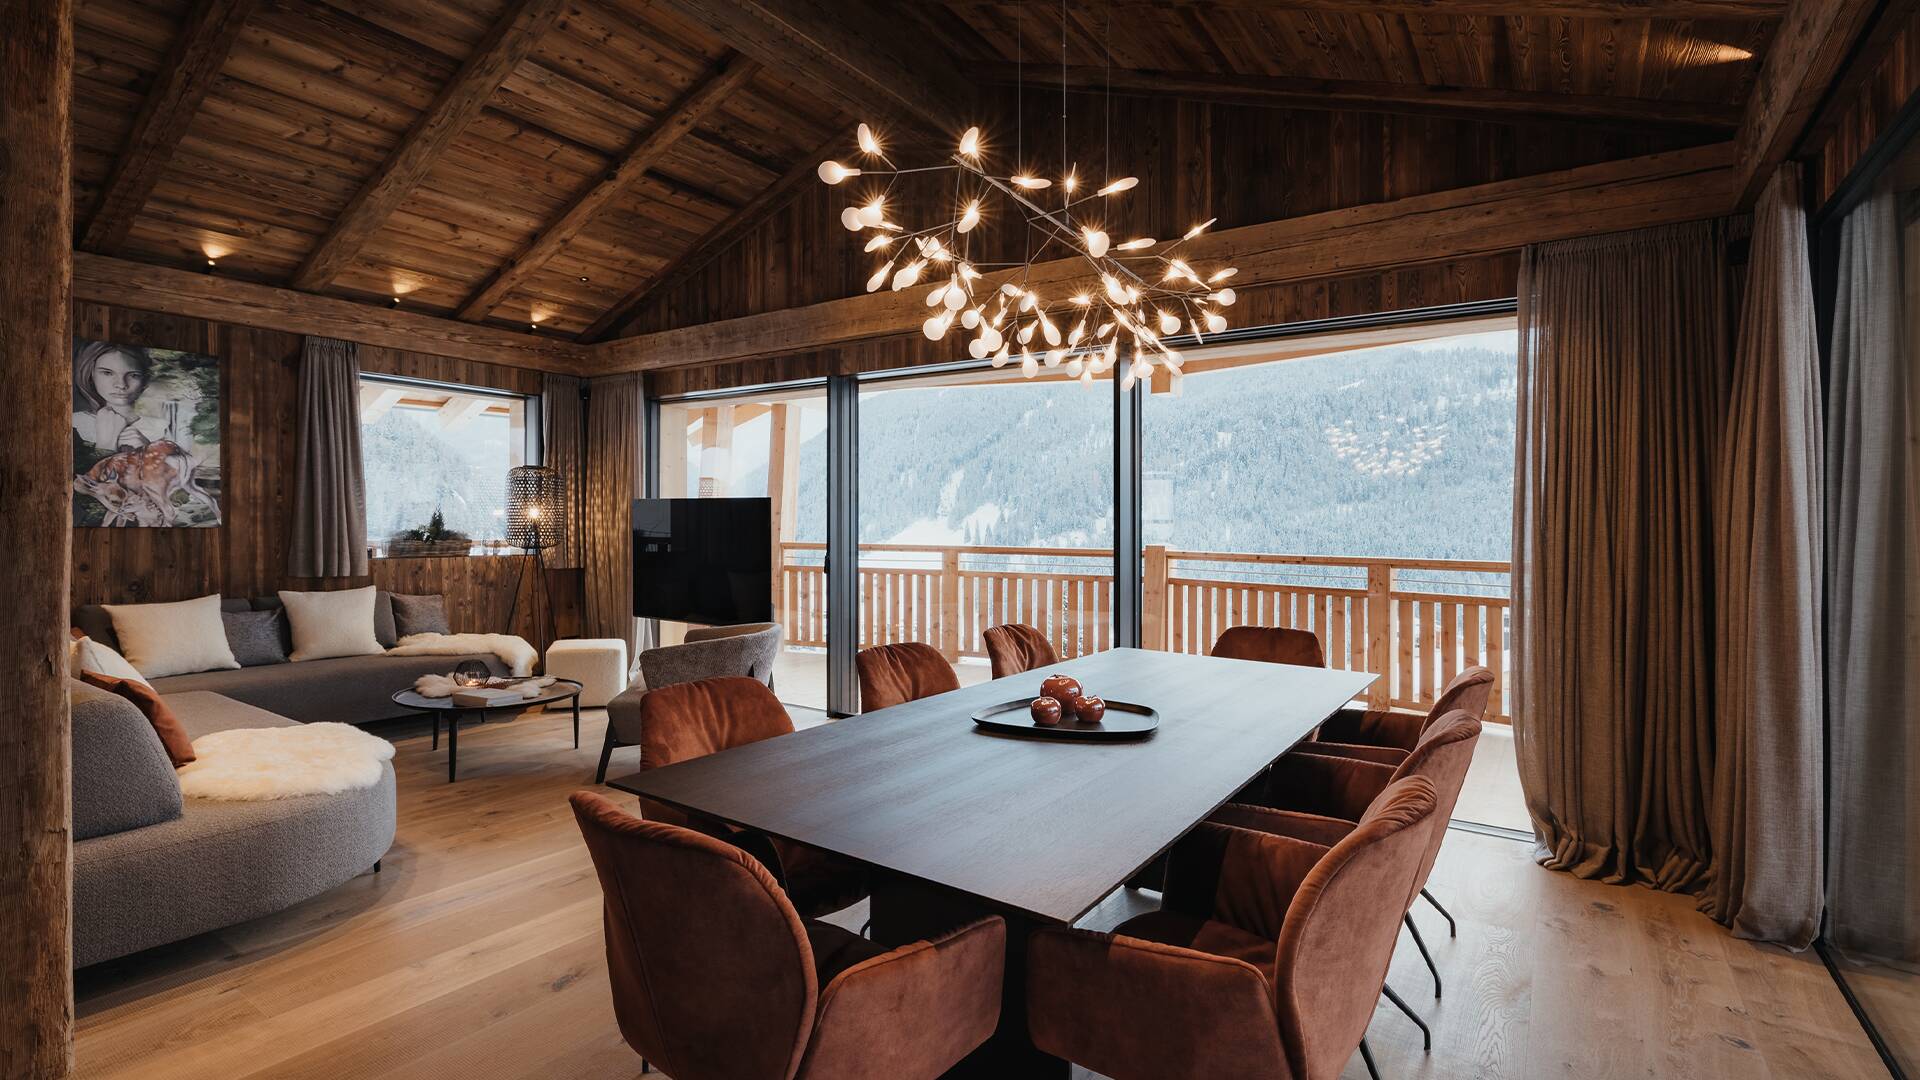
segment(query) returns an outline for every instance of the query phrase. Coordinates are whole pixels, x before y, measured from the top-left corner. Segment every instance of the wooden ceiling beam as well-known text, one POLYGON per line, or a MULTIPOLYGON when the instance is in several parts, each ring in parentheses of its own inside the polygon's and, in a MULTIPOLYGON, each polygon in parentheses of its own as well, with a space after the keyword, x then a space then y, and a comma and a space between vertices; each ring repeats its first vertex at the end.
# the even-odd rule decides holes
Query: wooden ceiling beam
POLYGON ((1641 127, 1655 125, 1731 131, 1739 126, 1743 110, 1739 105, 1516 90, 1313 78, 1070 67, 994 63, 976 65, 983 79, 992 84, 1059 91, 1063 81, 1069 89, 1097 93, 1108 90, 1121 95, 1202 101, 1230 105, 1442 116, 1481 121, 1573 120, 1641 127))
POLYGON ((1751 206, 1778 166, 1787 159, 1829 88, 1839 77, 1841 66, 1875 12, 1877 0, 1795 0, 1782 26, 1775 34, 1776 46, 1769 50, 1748 102, 1737 140, 1741 178, 1740 207, 1751 206))
POLYGON ((814 91, 853 118, 899 122, 945 140, 955 138, 973 119, 974 85, 953 61, 936 51, 912 51, 911 43, 924 37, 918 26, 873 0, 663 0, 671 7, 769 68, 814 91))
POLYGON ((795 164, 785 174, 646 279, 642 280, 583 331, 578 340, 595 343, 621 331, 648 296, 676 288, 794 199, 816 174, 817 163, 850 143, 855 133, 850 129, 841 129, 795 164))
POLYGON ((111 255, 120 248, 225 62, 243 25, 257 7, 257 0, 200 0, 194 6, 173 45, 157 71, 127 139, 77 244, 82 250, 111 255))
MULTIPOLYGON (((1393 14, 1440 16, 1519 16, 1611 19, 1652 19, 1675 20, 1700 19, 1763 20, 1779 19, 1786 13, 1790 0, 1186 0, 1186 5, 1203 12, 1210 10, 1253 12, 1310 11, 1364 15, 1393 14)), ((1164 0, 1110 0, 1114 9, 1165 7, 1164 0)), ((959 8, 998 4, 1002 0, 930 0, 934 3, 959 8)))
POLYGON ((690 133, 726 100, 749 83, 762 66, 741 53, 733 53, 714 71, 680 97, 605 175, 577 194, 564 211, 465 300, 456 315, 468 321, 481 320, 584 230, 593 217, 615 201, 654 166, 682 138, 690 133))
POLYGON ((583 374, 593 366, 593 352, 568 340, 464 323, 405 310, 380 307, 229 278, 80 252, 74 254, 73 299, 299 334, 333 337, 371 345, 566 374, 583 374))
MULTIPOLYGON (((1528 244, 1713 217, 1731 210, 1737 182, 1734 144, 1729 142, 1241 227, 1202 236, 1181 250, 1191 261, 1235 265, 1240 272, 1234 283, 1244 292, 1262 286, 1506 252, 1528 244)), ((597 346, 598 373, 663 369, 799 352, 916 331, 926 312, 914 296, 882 292, 619 339, 597 346)), ((1067 292, 1085 280, 1085 260, 1065 259, 1036 265, 1027 281, 1067 292)), ((982 277, 979 290, 990 290, 1015 271, 982 277)))
POLYGON ((486 106, 507 76, 522 62, 564 9, 564 0, 514 0, 394 150, 355 194, 326 234, 297 269, 290 282, 294 288, 312 291, 324 287, 348 267, 365 245, 426 176, 447 149, 486 106))

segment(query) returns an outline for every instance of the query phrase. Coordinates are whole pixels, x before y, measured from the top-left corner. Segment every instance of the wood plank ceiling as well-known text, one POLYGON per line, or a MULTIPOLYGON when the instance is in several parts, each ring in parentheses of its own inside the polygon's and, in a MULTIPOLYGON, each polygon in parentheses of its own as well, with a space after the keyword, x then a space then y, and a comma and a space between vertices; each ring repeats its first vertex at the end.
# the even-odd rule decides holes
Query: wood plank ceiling
POLYGON ((963 82, 1022 83, 1034 92, 1058 92, 1064 33, 1067 82, 1133 94, 1245 103, 1481 117, 1551 116, 1605 125, 1662 125, 1698 131, 1702 143, 1732 136, 1787 6, 1782 0, 1462 0, 1436 15, 1433 0, 1185 0, 1073 0, 1066 6, 998 0, 847 0, 859 7, 805 0, 78 0, 74 121, 77 246, 96 253, 185 268, 216 262, 219 274, 431 314, 596 340, 653 289, 688 273, 803 186, 826 149, 848 139, 856 102, 926 133, 969 115, 963 82))

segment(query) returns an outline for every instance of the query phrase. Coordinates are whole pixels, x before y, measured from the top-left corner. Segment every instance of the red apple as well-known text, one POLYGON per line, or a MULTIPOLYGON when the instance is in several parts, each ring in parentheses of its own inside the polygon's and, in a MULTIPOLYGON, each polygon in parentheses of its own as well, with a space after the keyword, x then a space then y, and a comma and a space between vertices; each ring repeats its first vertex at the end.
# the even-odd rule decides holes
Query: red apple
POLYGON ((1042 682, 1041 695, 1054 698, 1069 714, 1074 710, 1074 704, 1082 695, 1082 689, 1078 681, 1066 675, 1056 674, 1048 677, 1042 682))
POLYGON ((1040 726, 1054 726, 1060 722, 1064 712, 1062 703, 1052 696, 1041 696, 1031 701, 1030 712, 1033 721, 1040 726))
POLYGON ((1089 695, 1077 699, 1074 706, 1074 710, 1079 720, 1083 723, 1097 723, 1101 721, 1106 710, 1106 704, 1103 699, 1097 696, 1089 695))

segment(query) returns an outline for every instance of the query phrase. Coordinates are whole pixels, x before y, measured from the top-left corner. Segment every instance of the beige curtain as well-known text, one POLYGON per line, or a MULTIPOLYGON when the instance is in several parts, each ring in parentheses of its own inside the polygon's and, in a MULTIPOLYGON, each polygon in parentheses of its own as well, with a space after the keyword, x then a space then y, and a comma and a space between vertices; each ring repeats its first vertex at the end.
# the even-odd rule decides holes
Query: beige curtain
POLYGON ((1725 246, 1717 223, 1696 223, 1528 248, 1521 264, 1518 428, 1516 438, 1513 600, 1515 738, 1523 785, 1545 866, 1611 882, 1642 882, 1667 890, 1695 890, 1708 872, 1710 784, 1713 765, 1713 612, 1711 507, 1728 352, 1725 246))
POLYGON ((1776 172, 1757 205, 1727 411, 1715 515, 1717 606, 1714 794, 1712 820, 1713 871, 1701 908, 1741 936, 1805 948, 1818 933, 1821 908, 1823 731, 1821 666, 1822 464, 1819 367, 1809 255, 1798 165, 1787 165, 1776 172))
POLYGON ((288 574, 297 577, 361 577, 369 573, 364 473, 361 447, 357 350, 355 343, 311 336, 305 342, 300 372, 296 424, 297 454, 292 525, 288 554, 288 574))
POLYGON ((641 375, 633 374, 591 380, 587 405, 581 553, 585 571, 585 628, 587 637, 618 638, 627 641, 629 657, 636 661, 640 642, 637 621, 633 616, 631 525, 631 502, 643 491, 644 405, 641 375))
POLYGON ((585 439, 584 411, 581 394, 582 380, 573 376, 546 374, 543 379, 541 398, 541 435, 544 465, 556 471, 563 480, 567 494, 565 531, 563 540, 545 555, 546 563, 550 568, 577 568, 582 566, 581 549, 585 518, 585 480, 583 454, 585 439))

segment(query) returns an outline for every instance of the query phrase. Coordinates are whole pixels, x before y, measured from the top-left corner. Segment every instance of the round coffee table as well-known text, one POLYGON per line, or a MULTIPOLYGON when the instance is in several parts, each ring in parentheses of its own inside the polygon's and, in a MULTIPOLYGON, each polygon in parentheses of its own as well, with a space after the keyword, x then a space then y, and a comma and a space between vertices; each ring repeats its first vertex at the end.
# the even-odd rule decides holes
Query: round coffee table
POLYGON ((575 749, 579 746, 580 713, 579 698, 584 686, 579 682, 567 679, 558 679, 532 697, 509 699, 496 704, 478 706, 454 704, 451 698, 432 698, 421 695, 410 688, 395 692, 391 697, 395 704, 431 715, 434 723, 432 748, 437 750, 442 716, 446 719, 449 746, 448 769, 449 784, 456 780, 457 750, 457 736, 460 720, 477 718, 484 724, 494 712, 518 713, 570 698, 572 705, 573 737, 575 749))

